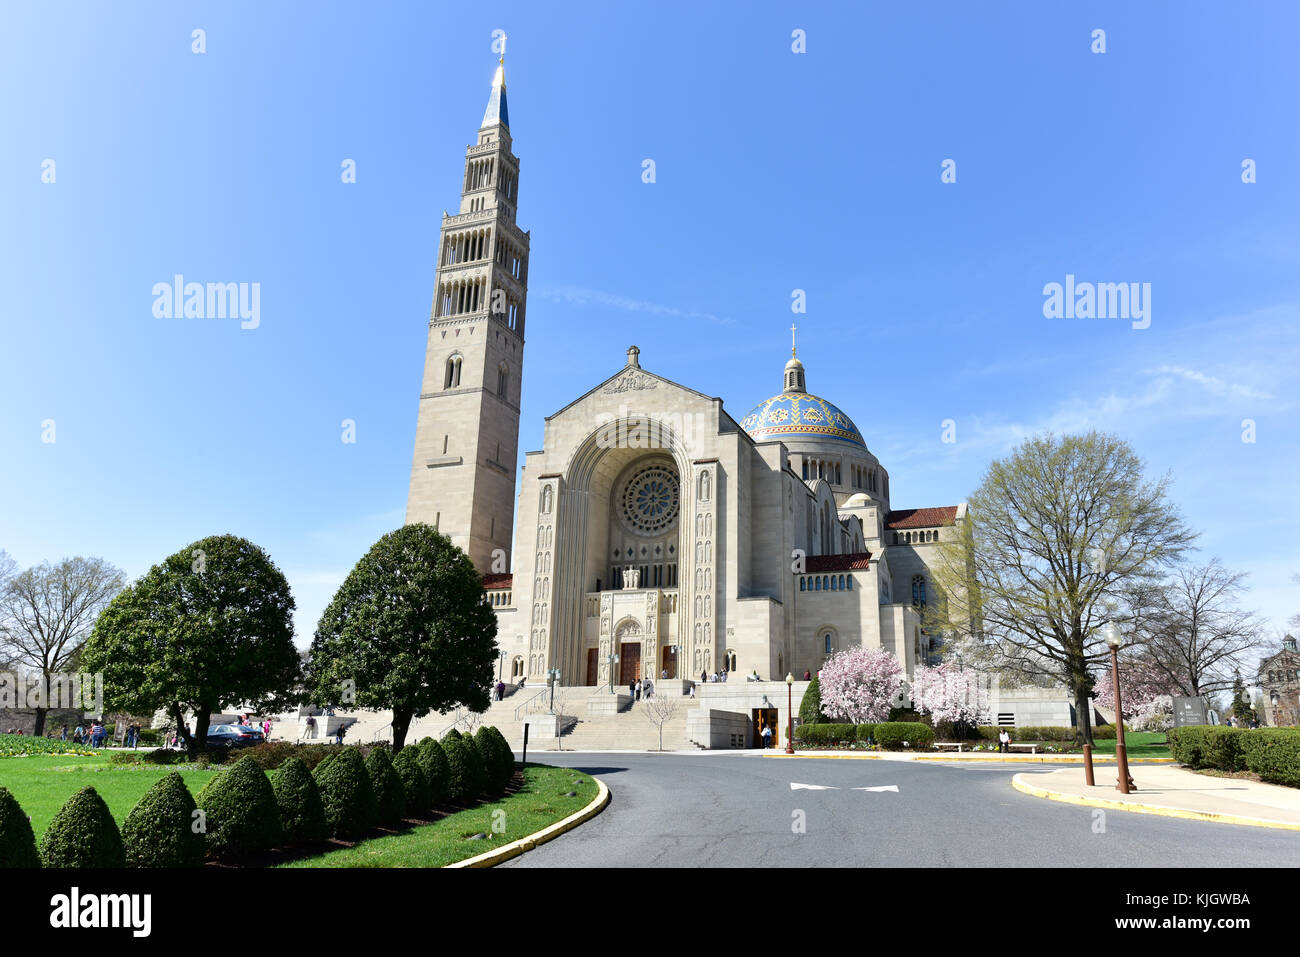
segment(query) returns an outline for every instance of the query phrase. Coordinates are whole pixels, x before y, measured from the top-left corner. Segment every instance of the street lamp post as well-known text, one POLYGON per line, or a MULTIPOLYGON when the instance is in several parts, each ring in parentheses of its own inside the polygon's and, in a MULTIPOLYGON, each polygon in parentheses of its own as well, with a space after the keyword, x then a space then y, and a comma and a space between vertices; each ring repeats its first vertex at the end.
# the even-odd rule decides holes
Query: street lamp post
POLYGON ((607 657, 610 685, 610 693, 613 694, 614 684, 613 686, 614 667, 620 660, 618 654, 612 654, 607 657))
POLYGON ((1122 642, 1115 625, 1111 623, 1106 626, 1106 642, 1110 649, 1112 668, 1112 682, 1115 694, 1115 711, 1117 730, 1116 752, 1118 777, 1116 788, 1126 795, 1136 789, 1128 770, 1123 722, 1118 660, 1118 650, 1122 642))
POLYGON ((792 687, 794 680, 792 673, 788 673, 785 680, 787 687, 787 715, 788 721, 786 754, 791 755, 795 753, 793 747, 793 724, 792 701, 792 687))
POLYGON ((554 693, 557 682, 558 683, 561 673, 559 669, 552 669, 547 672, 551 687, 550 704, 550 712, 554 715, 554 693))

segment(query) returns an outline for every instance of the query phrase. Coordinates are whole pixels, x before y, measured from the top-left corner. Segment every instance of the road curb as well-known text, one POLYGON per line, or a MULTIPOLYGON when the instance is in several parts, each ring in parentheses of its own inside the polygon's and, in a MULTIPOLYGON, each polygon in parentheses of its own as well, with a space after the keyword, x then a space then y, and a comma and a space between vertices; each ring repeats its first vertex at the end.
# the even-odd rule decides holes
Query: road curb
POLYGON ((592 777, 598 786, 598 794, 587 806, 562 820, 530 835, 472 858, 446 865, 447 868, 487 868, 521 855, 575 828, 600 813, 607 805, 610 799, 610 791, 602 780, 592 777))
POLYGON ((1274 821, 1265 819, 1149 804, 1136 804, 1115 799, 1089 797, 1050 790, 1021 780, 1022 775, 1018 774, 1012 778, 1012 785, 1016 790, 1031 796, 1075 805, 1120 810, 1152 815, 1220 823, 1294 831, 1300 831, 1300 823, 1274 821))
MULTIPOLYGON (((909 755, 892 752, 825 754, 796 752, 793 756, 784 753, 763 755, 761 757, 779 759, 783 758, 873 760, 903 760, 921 762, 1022 763, 1083 764, 1083 756, 1055 755, 999 755, 933 754, 929 753, 909 755)), ((1173 758, 1138 758, 1128 760, 1128 765, 1143 764, 1174 764, 1173 758)), ((1097 766, 1115 766, 1115 758, 1098 758, 1094 756, 1093 763, 1097 766)))

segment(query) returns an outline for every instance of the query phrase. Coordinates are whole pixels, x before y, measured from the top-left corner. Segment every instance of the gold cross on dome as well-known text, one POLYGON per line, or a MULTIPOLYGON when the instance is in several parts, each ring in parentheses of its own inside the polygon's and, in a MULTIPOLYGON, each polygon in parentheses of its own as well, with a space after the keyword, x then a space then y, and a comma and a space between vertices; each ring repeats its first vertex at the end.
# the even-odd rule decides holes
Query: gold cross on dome
POLYGON ((791 327, 792 337, 792 358, 796 355, 795 339, 795 335, 797 327, 794 323, 791 327))

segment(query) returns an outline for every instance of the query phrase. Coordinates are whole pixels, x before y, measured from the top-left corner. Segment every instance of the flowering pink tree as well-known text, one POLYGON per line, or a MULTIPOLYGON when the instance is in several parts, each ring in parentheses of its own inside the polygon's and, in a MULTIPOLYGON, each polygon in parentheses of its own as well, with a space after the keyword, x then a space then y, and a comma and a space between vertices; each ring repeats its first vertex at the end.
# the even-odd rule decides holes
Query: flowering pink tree
POLYGON ((911 690, 914 706, 917 711, 929 713, 934 721, 964 722, 975 725, 991 723, 989 695, 977 672, 960 670, 955 664, 944 663, 932 668, 921 666, 916 670, 911 690))
POLYGON ((822 712, 829 717, 855 723, 879 722, 887 719, 892 704, 906 687, 901 666, 894 655, 881 649, 855 648, 831 655, 826 659, 819 674, 822 712))
MULTIPOLYGON (((1120 661, 1120 670, 1123 715, 1126 720, 1131 720, 1138 714, 1156 712, 1155 699, 1175 693, 1169 678, 1142 660, 1120 661)), ((1109 710, 1114 709, 1114 694, 1111 669, 1106 667, 1096 682, 1093 695, 1097 704, 1109 710)))

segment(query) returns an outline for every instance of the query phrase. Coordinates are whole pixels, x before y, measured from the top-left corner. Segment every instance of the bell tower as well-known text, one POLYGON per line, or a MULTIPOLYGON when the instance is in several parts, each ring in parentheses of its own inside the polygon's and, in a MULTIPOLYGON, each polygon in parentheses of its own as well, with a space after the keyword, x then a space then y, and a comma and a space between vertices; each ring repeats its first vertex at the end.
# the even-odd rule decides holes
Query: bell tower
POLYGON ((467 148, 459 212, 442 216, 434 299, 428 323, 428 336, 406 516, 407 523, 423 522, 436 527, 466 551, 482 574, 509 571, 516 480, 526 296, 530 235, 515 224, 520 160, 512 152, 503 56, 494 75, 488 103, 475 143, 467 148))

